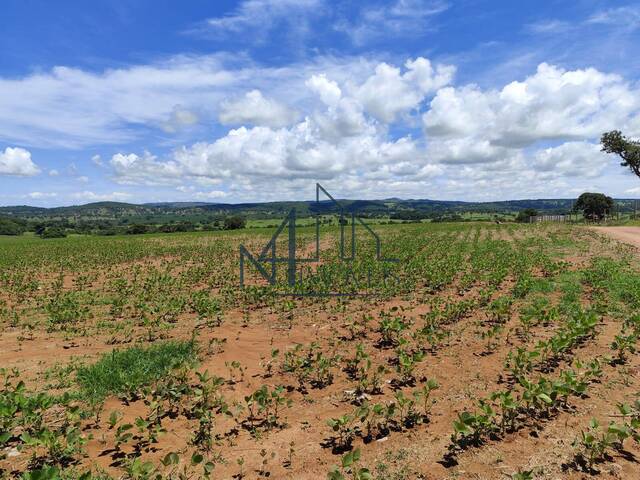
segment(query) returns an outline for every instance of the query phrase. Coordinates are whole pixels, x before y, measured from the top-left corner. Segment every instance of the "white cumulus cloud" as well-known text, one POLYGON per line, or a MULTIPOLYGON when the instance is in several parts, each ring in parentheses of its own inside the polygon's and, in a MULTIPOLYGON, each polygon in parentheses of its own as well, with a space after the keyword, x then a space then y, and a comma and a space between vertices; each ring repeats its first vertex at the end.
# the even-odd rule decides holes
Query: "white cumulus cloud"
POLYGON ((267 95, 255 90, 225 105, 227 120, 242 123, 218 138, 177 147, 167 155, 120 153, 110 159, 116 182, 138 184, 170 184, 183 187, 183 194, 204 198, 195 185, 215 185, 230 198, 247 195, 252 199, 266 191, 291 192, 314 180, 339 182, 358 194, 375 196, 397 189, 421 196, 422 187, 439 188, 435 197, 462 195, 474 191, 521 197, 524 191, 536 196, 548 192, 559 194, 580 179, 597 179, 614 160, 600 152, 597 138, 605 130, 618 127, 633 134, 634 125, 639 126, 640 97, 636 88, 621 77, 591 68, 570 71, 542 63, 532 75, 495 89, 483 89, 473 84, 453 86, 454 66, 434 65, 426 58, 405 61, 403 68, 382 62, 357 70, 359 75, 341 76, 339 70, 312 72, 300 85, 296 98, 306 98, 304 119, 293 121, 272 121, 280 116, 267 95), (411 125, 417 111, 423 123, 425 137, 390 133, 395 122, 402 126, 411 125), (256 112, 271 112, 258 121, 256 112), (239 108, 243 101, 252 108, 239 108))
POLYGON ((2 153, 0 150, 0 175, 31 176, 39 174, 41 170, 31 159, 31 153, 25 149, 17 147, 16 148, 8 147, 2 153))
POLYGON ((252 90, 239 99, 223 101, 221 105, 221 110, 219 114, 219 121, 224 125, 231 125, 248 124, 262 126, 277 127, 275 128, 286 126, 292 123, 297 119, 298 115, 295 111, 280 103, 272 99, 265 98, 259 90, 252 90))
POLYGON ((311 74, 304 83, 308 95, 319 98, 320 102, 310 103, 319 107, 295 123, 291 110, 267 98, 258 90, 251 91, 238 100, 224 102, 220 116, 221 123, 243 123, 218 139, 176 148, 171 155, 162 159, 150 154, 120 153, 113 156, 111 162, 116 180, 122 183, 158 184, 175 182, 180 179, 240 182, 244 186, 267 183, 273 179, 291 182, 302 179, 331 179, 352 177, 360 175, 388 179, 408 177, 431 178, 443 172, 429 160, 420 143, 408 135, 393 138, 389 136, 386 122, 417 107, 426 95, 451 80, 454 68, 445 66, 433 67, 427 58, 406 61, 405 71, 382 63, 359 82, 354 79, 336 80, 326 73, 311 74), (382 89, 378 96, 374 95, 376 88, 382 89), (384 104, 378 98, 386 98, 384 104))
POLYGON ((326 74, 311 75, 311 78, 305 82, 305 85, 313 92, 318 94, 324 104, 330 107, 336 107, 342 96, 342 92, 336 81, 331 80, 327 78, 326 74))
POLYGON ((428 59, 420 57, 413 61, 409 60, 405 64, 406 71, 402 74, 399 68, 383 63, 377 66, 375 73, 356 89, 354 97, 361 102, 367 111, 380 120, 386 123, 394 121, 398 114, 417 108, 427 95, 450 83, 455 72, 455 67, 447 65, 440 65, 434 68, 428 59))
MULTIPOLYGON (((254 199, 265 191, 294 196, 315 180, 335 182, 357 196, 469 197, 470 191, 489 196, 559 195, 584 185, 597 185, 605 169, 620 162, 600 152, 597 143, 602 132, 616 128, 633 137, 640 136, 640 89, 622 76, 588 68, 569 70, 542 62, 530 75, 491 88, 454 83, 455 66, 434 63, 421 57, 394 64, 364 57, 319 59, 278 68, 249 66, 228 68, 216 57, 177 57, 157 64, 113 70, 98 74, 72 69, 59 69, 10 81, 0 79, 0 102, 14 102, 15 121, 0 111, 0 139, 15 135, 60 142, 69 148, 101 142, 112 143, 136 136, 135 124, 162 136, 162 141, 136 152, 130 147, 91 157, 94 163, 108 168, 108 178, 119 184, 169 186, 186 197, 201 198, 254 199), (217 118, 216 135, 201 137, 205 125, 217 118), (24 98, 25 110, 17 108, 16 98, 24 98), (157 129, 177 133, 171 140, 157 129)), ((8 149, 0 155, 0 170, 32 174, 38 171, 26 149, 8 149)), ((78 169, 70 165, 68 172, 82 181, 78 169)), ((620 180, 620 191, 630 187, 628 178, 620 180)))
POLYGON ((602 152, 599 145, 587 142, 568 142, 553 148, 547 148, 537 151, 534 156, 533 163, 533 167, 539 171, 559 173, 568 176, 598 177, 601 173, 611 158, 602 152))
POLYGON ((423 116, 425 131, 432 147, 444 161, 459 161, 464 153, 458 150, 463 143, 477 152, 469 151, 469 158, 481 160, 478 150, 484 151, 484 158, 489 162, 503 158, 512 150, 533 146, 540 142, 582 141, 596 139, 605 131, 616 128, 625 130, 638 122, 638 111, 640 107, 640 93, 618 75, 604 73, 592 68, 569 71, 543 63, 537 69, 536 73, 522 81, 513 81, 499 90, 483 90, 475 85, 441 88, 430 103, 430 108, 423 116))
POLYGON ((150 185, 163 184, 168 184, 181 181, 182 169, 174 162, 161 162, 157 160, 157 157, 145 151, 142 156, 134 153, 126 154, 117 153, 111 157, 110 164, 112 166, 117 182, 125 184, 146 184, 150 185))

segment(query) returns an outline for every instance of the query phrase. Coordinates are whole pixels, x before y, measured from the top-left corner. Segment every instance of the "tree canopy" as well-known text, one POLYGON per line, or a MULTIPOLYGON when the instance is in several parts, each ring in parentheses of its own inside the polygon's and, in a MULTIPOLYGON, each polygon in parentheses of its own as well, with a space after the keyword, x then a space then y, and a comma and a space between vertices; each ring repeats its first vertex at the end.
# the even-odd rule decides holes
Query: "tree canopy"
POLYGON ((614 202, 612 198, 601 193, 595 193, 585 192, 579 196, 574 206, 574 211, 582 211, 585 218, 593 220, 601 220, 614 206, 614 202))
POLYGON ((16 221, 12 219, 4 218, 0 217, 0 235, 20 235, 25 232, 25 227, 24 222, 16 221))
POLYGON ((640 141, 631 140, 626 137, 619 130, 615 130, 604 133, 601 138, 602 152, 617 154, 623 161, 620 166, 629 167, 636 176, 640 177, 640 141))
POLYGON ((60 227, 53 226, 51 227, 46 227, 39 236, 44 239, 61 238, 65 238, 67 235, 64 229, 60 227))
POLYGON ((229 230, 240 229, 245 228, 246 224, 245 218, 238 216, 229 216, 224 219, 224 229, 229 230))
POLYGON ((517 216, 516 215, 515 221, 521 223, 525 223, 529 221, 529 218, 533 216, 537 216, 538 214, 537 210, 532 208, 527 208, 525 209, 520 211, 517 216))

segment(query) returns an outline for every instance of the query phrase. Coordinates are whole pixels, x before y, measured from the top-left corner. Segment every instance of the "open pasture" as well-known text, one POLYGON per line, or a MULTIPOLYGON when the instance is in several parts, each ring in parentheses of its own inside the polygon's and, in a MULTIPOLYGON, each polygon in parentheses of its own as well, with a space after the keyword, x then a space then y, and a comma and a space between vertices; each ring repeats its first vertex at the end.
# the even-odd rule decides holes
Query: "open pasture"
MULTIPOLYGON (((638 338, 640 331, 640 277, 637 250, 578 226, 471 223, 433 224, 375 225, 386 256, 399 258, 394 281, 365 287, 376 294, 368 297, 281 297, 255 277, 244 290, 239 288, 238 249, 241 243, 255 253, 270 239, 271 229, 126 237, 75 237, 47 241, 29 238, 0 238, 0 364, 3 376, 0 397, 0 474, 7 478, 165 478, 418 479, 638 478, 640 426, 638 338)), ((322 269, 342 269, 337 260, 338 229, 330 226, 321 239, 322 269)), ((313 228, 300 230, 298 252, 307 256, 312 250, 313 228)), ((361 237, 363 254, 354 268, 370 266, 373 247, 361 237)), ((342 285, 313 285, 330 290, 342 285)))

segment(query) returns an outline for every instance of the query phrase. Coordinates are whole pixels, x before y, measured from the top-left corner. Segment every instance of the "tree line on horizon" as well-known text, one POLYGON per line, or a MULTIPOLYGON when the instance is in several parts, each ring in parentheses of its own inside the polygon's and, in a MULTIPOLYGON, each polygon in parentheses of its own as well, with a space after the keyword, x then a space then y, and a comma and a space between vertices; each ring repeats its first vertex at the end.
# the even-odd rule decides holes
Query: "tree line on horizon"
POLYGON ((130 224, 116 224, 112 221, 102 220, 93 221, 85 220, 74 223, 67 219, 44 221, 30 221, 18 218, 0 217, 0 235, 17 236, 30 231, 44 239, 53 238, 63 238, 70 234, 109 236, 118 235, 136 235, 152 233, 169 233, 203 231, 230 230, 246 228, 246 218, 237 215, 233 215, 207 222, 182 221, 159 224, 134 222, 130 224))

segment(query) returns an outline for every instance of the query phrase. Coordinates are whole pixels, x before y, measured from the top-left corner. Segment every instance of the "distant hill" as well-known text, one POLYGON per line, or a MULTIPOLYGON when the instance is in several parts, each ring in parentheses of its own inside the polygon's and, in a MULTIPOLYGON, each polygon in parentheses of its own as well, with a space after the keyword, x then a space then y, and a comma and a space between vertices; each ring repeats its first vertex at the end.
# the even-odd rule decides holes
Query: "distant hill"
MULTIPOLYGON (((167 220, 216 218, 231 215, 241 215, 251 219, 262 219, 281 218, 295 206, 299 218, 316 214, 337 213, 337 207, 329 200, 318 203, 312 201, 245 203, 236 204, 197 202, 167 202, 140 204, 134 204, 118 202, 99 202, 82 205, 50 208, 34 207, 25 205, 0 207, 0 216, 9 216, 32 220, 51 220, 55 219, 82 220, 121 220, 126 218, 135 221, 161 222, 167 220)), ((347 212, 355 211, 361 214, 371 216, 388 216, 404 212, 410 212, 430 216, 470 212, 479 213, 514 213, 527 208, 533 208, 543 213, 554 214, 566 213, 571 210, 574 199, 535 199, 486 202, 445 201, 425 199, 408 199, 391 198, 382 200, 340 200, 347 212)), ((617 199, 616 203, 620 211, 633 211, 636 200, 626 199, 617 199)))

